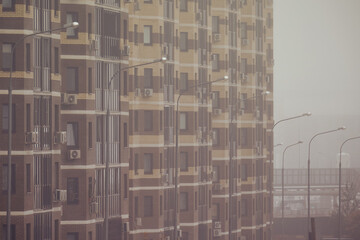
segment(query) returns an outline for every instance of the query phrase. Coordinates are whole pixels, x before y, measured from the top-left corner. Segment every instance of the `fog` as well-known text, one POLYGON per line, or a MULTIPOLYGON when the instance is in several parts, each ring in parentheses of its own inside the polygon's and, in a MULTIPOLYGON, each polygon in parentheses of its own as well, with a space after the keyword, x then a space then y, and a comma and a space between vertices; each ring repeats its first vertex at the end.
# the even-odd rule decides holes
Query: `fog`
MULTIPOLYGON (((277 168, 282 156, 284 147, 301 140, 305 142, 286 151, 286 167, 307 167, 308 148, 309 140, 317 133, 338 128, 343 125, 347 127, 347 130, 320 136, 311 143, 311 167, 323 168, 337 167, 337 156, 339 152, 341 143, 346 139, 351 137, 360 136, 360 5, 360 0, 274 0, 274 56, 275 60, 274 73, 274 122, 306 112, 312 112, 313 116, 280 123, 274 130, 274 145, 282 142, 284 146, 276 147, 274 153, 275 164, 277 168)), ((360 167, 360 139, 349 142, 344 146, 343 151, 349 154, 350 165, 360 167)))

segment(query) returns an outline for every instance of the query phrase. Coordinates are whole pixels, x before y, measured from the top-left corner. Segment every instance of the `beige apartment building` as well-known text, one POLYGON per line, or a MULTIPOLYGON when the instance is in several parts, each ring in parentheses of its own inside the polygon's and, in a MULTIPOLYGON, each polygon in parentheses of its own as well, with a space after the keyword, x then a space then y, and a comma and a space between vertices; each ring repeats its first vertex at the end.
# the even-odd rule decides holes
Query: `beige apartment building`
MULTIPOLYGON (((0 6, 0 42, 2 51, 0 77, 4 83, 8 79, 12 44, 25 35, 48 29, 54 29, 73 21, 79 22, 80 27, 30 37, 16 47, 13 74, 14 98, 13 162, 12 173, 15 192, 12 196, 12 239, 101 240, 108 232, 108 239, 153 240, 198 239, 271 240, 272 203, 272 165, 271 160, 273 115, 272 87, 273 79, 272 0, 98 0, 92 1, 70 0, 23 1, 3 0, 0 6), (159 60, 166 56, 166 62, 159 60)), ((0 195, 0 201, 6 203, 7 150, 8 84, 1 84, 0 100, 2 105, 1 160, 3 191, 0 195)), ((6 232, 6 204, 1 204, 0 214, 2 237, 6 232)))

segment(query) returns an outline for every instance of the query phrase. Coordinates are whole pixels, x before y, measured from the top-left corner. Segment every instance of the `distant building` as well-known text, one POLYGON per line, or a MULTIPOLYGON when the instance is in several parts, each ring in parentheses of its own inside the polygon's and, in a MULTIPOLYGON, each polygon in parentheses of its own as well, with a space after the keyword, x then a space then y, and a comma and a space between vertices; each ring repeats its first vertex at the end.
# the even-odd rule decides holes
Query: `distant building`
POLYGON ((75 0, 38 0, 19 2, 3 0, 0 10, 0 42, 2 51, 0 61, 1 95, 1 170, 3 191, 0 195, 1 233, 5 237, 6 222, 7 126, 9 59, 11 45, 23 36, 38 31, 59 27, 66 23, 78 21, 81 27, 31 37, 16 47, 13 73, 14 99, 13 183, 12 209, 13 239, 54 239, 79 240, 104 239, 105 200, 106 192, 106 162, 109 161, 109 239, 149 240, 154 239, 175 240, 210 239, 229 239, 229 232, 233 240, 271 240, 272 203, 271 198, 271 170, 273 111, 272 91, 273 87, 273 11, 272 0, 215 1, 159 0, 130 1, 110 0, 83 1, 75 0), (176 110, 178 106, 179 151, 176 176, 176 110), (150 63, 165 56, 167 61, 150 63), (225 75, 229 76, 229 80, 221 80, 225 75), (110 107, 109 119, 106 112, 110 107))

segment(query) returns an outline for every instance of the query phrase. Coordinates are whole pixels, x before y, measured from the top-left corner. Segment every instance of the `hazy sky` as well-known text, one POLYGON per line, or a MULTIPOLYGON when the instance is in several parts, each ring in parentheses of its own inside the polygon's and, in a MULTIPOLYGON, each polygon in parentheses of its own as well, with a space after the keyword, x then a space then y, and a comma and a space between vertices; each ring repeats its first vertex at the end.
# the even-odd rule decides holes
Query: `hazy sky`
MULTIPOLYGON (((274 131, 275 137, 275 144, 283 141, 285 146, 293 143, 300 139, 304 141, 303 145, 289 150, 289 162, 294 166, 306 166, 308 147, 308 142, 313 135, 319 132, 329 130, 342 125, 347 125, 347 130, 342 133, 336 133, 321 137, 312 143, 311 154, 312 158, 318 158, 314 164, 318 167, 329 167, 334 165, 339 147, 344 139, 360 135, 360 0, 274 0, 274 56, 275 60, 274 73, 274 115, 275 121, 309 111, 313 113, 313 117, 300 119, 278 125, 274 131)), ((347 149, 354 160, 355 156, 360 164, 360 141, 354 142, 350 146, 356 146, 356 150, 347 149)), ((281 159, 283 148, 279 147, 275 152, 277 158, 281 159)))

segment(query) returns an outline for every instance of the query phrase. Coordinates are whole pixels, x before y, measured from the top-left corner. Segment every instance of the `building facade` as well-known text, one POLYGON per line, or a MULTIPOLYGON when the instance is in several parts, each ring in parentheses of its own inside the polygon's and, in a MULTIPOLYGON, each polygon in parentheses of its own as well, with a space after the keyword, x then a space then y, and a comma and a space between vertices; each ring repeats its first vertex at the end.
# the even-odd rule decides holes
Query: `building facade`
MULTIPOLYGON (((12 44, 25 35, 48 29, 54 29, 76 20, 80 25, 78 29, 68 29, 28 38, 16 47, 12 82, 14 87, 13 100, 13 170, 12 222, 16 239, 104 239, 107 232, 110 239, 190 239, 205 239, 264 240, 271 239, 272 201, 272 167, 271 158, 273 117, 272 85, 273 79, 272 0, 213 1, 209 0, 96 0, 92 1, 66 0, 27 1, 3 0, 0 15, 0 28, 2 53, 0 77, 3 81, 0 99, 2 106, 1 169, 3 190, 0 201, 6 203, 8 99, 7 88, 12 44), (167 62, 158 61, 166 56, 167 62)), ((1 204, 1 210, 2 233, 6 228, 6 204, 1 204)))

